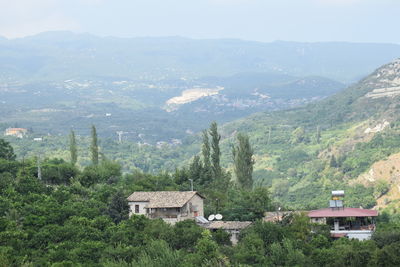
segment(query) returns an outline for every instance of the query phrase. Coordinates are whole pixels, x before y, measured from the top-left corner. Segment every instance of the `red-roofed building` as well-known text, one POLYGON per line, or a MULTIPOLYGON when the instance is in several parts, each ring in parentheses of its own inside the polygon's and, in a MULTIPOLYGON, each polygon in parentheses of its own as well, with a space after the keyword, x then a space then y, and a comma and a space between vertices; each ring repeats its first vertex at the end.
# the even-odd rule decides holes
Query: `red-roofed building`
POLYGON ((20 138, 22 138, 27 134, 28 130, 24 128, 7 128, 4 134, 6 136, 14 136, 20 138))
POLYGON ((343 207, 343 209, 333 210, 332 208, 328 208, 310 211, 308 212, 308 216, 312 218, 326 218, 345 217, 374 217, 378 216, 378 212, 376 210, 372 210, 357 208, 349 208, 343 207))
POLYGON ((343 191, 332 191, 332 199, 330 202, 330 208, 326 208, 322 209, 309 211, 308 215, 313 223, 321 223, 328 224, 331 228, 331 236, 335 238, 344 237, 353 238, 361 240, 370 239, 375 229, 375 219, 378 215, 378 211, 359 208, 348 208, 343 206, 343 201, 338 198, 345 196, 343 191), (339 196, 337 192, 340 192, 339 196))

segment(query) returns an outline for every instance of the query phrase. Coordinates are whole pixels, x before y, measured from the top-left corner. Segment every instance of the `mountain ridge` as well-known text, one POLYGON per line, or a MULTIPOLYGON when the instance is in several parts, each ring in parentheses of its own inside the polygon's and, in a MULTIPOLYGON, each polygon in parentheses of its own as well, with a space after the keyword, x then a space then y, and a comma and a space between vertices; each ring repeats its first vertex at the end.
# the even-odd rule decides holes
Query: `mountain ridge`
POLYGON ((18 80, 47 80, 68 79, 95 75, 134 78, 142 78, 151 77, 159 79, 166 76, 178 78, 183 77, 200 77, 210 75, 232 75, 239 72, 255 71, 287 74, 297 76, 305 76, 310 75, 323 76, 343 82, 350 82, 367 73, 377 66, 394 59, 400 52, 400 45, 395 44, 329 43, 272 42, 268 43, 250 41, 223 39, 193 39, 181 37, 148 37, 126 38, 103 37, 87 34, 77 34, 69 32, 50 32, 23 38, 1 40, 0 45, 0 78, 6 80, 10 78, 18 80))

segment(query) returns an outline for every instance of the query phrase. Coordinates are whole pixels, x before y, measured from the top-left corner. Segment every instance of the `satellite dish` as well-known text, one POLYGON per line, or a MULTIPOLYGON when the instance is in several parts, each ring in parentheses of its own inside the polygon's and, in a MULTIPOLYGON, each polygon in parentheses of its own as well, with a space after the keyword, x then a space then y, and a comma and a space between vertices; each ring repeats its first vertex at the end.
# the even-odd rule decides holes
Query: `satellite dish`
POLYGON ((215 217, 216 220, 222 220, 223 216, 220 214, 216 214, 215 217))
POLYGON ((209 221, 213 221, 215 219, 215 215, 214 214, 210 214, 212 215, 209 215, 208 219, 209 221))

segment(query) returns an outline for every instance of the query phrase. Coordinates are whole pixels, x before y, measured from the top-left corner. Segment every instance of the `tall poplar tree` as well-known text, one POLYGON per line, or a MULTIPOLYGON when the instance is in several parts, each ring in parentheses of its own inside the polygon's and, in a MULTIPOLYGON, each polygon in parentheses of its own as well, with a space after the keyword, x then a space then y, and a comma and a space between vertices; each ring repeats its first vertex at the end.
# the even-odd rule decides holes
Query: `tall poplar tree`
POLYGON ((77 154, 77 147, 75 134, 73 130, 71 130, 69 138, 70 140, 70 150, 71 164, 75 165, 77 162, 78 155, 77 154))
POLYGON ((236 146, 233 146, 232 151, 233 158, 234 162, 234 171, 237 178, 237 183, 245 189, 251 190, 253 186, 253 179, 252 177, 254 161, 253 158, 253 150, 251 147, 248 136, 240 133, 237 136, 237 142, 236 146))
POLYGON ((208 132, 207 130, 203 130, 202 134, 203 134, 202 154, 203 158, 203 165, 206 170, 209 170, 211 166, 210 159, 210 146, 208 132))
POLYGON ((220 157, 221 155, 219 144, 221 137, 218 131, 217 123, 216 122, 212 122, 209 132, 211 137, 211 146, 212 150, 211 155, 211 165, 214 178, 215 179, 219 179, 221 175, 220 157))
POLYGON ((94 165, 98 165, 99 159, 99 154, 98 141, 96 128, 93 124, 91 130, 91 136, 92 140, 91 141, 91 145, 90 147, 92 164, 94 165))

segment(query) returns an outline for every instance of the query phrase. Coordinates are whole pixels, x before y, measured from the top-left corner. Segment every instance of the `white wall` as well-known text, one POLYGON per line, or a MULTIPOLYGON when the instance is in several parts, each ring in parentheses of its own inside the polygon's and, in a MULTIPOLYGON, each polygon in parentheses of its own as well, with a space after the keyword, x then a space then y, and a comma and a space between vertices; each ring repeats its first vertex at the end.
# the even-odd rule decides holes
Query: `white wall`
POLYGON ((132 214, 143 215, 147 215, 145 207, 147 206, 149 202, 130 202, 128 203, 130 207, 129 214, 130 217, 132 214), (139 205, 139 213, 135 213, 135 205, 139 205))
POLYGON ((340 231, 331 231, 331 234, 335 233, 336 234, 347 234, 347 237, 350 239, 357 239, 361 241, 364 240, 370 240, 373 233, 373 231, 367 230, 351 230, 345 231, 347 230, 342 230, 340 231))

